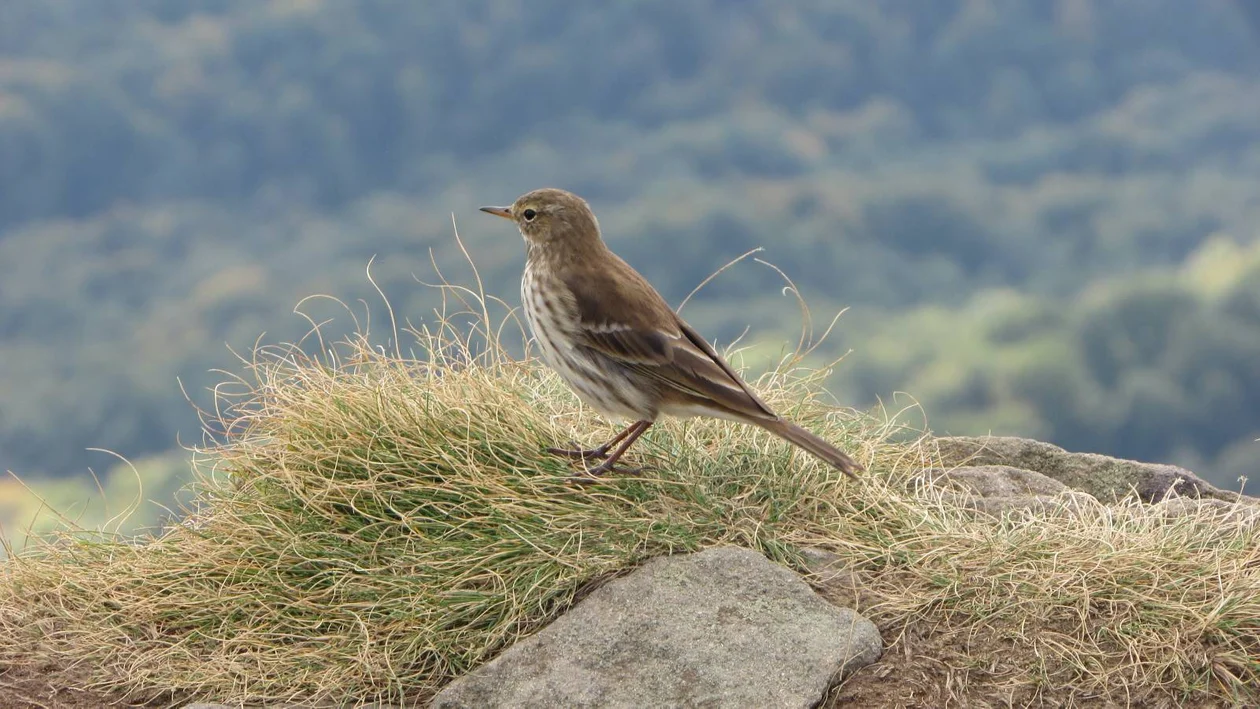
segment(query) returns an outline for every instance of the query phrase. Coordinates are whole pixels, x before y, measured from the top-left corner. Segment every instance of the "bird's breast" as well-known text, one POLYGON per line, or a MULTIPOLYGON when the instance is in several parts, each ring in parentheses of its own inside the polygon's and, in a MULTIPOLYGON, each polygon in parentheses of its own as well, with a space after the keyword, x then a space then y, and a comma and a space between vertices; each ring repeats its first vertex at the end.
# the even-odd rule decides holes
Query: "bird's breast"
POLYGON ((576 366, 570 363, 574 330, 577 325, 576 309, 570 302, 572 298, 563 282, 545 270, 535 267, 527 267, 522 278, 522 304, 528 325, 545 361, 564 376, 566 370, 576 366))
POLYGON ((656 415, 655 398, 626 367, 597 352, 577 346, 581 325, 574 296, 562 280, 543 268, 527 268, 522 279, 522 307, 529 327, 542 358, 582 400, 600 412, 613 417, 633 420, 654 419, 656 415))

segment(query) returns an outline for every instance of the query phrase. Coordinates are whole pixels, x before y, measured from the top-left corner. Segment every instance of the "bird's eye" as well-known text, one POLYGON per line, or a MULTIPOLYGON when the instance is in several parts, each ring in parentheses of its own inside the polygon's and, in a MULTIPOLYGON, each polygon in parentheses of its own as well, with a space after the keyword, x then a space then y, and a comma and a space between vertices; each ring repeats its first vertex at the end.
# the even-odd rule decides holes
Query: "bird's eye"
POLYGON ((537 216, 537 212, 533 209, 525 209, 522 213, 522 217, 527 221, 531 221, 537 216))

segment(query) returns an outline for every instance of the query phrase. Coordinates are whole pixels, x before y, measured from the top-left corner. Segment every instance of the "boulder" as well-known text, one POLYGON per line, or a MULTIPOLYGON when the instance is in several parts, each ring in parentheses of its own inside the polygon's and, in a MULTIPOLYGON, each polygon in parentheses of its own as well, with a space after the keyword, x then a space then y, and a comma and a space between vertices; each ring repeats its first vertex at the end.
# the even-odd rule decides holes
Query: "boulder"
POLYGON ((729 547, 652 560, 634 572, 603 585, 537 634, 512 646, 493 661, 448 685, 435 699, 434 706, 444 709, 543 706, 586 707, 810 707, 818 705, 832 684, 881 656, 882 641, 875 626, 856 612, 826 603, 796 574, 750 550, 729 547))
POLYGON ((1082 505, 1094 503, 1093 498, 1084 493, 1072 490, 1062 483, 1036 472, 1003 465, 978 465, 954 468, 949 470, 933 469, 927 470, 919 480, 934 485, 947 484, 951 489, 948 494, 964 507, 995 515, 1014 510, 1027 510, 1043 513, 1080 511, 1082 505))
POLYGON ((1216 499, 1201 499, 1174 497, 1157 504, 1156 507, 1165 517, 1172 518, 1187 516, 1198 516, 1218 522, 1253 524, 1260 522, 1260 505, 1236 502, 1232 503, 1216 499))
POLYGON ((1239 500, 1238 493, 1220 490, 1188 470, 1173 465, 1137 462, 1089 453, 1072 453, 1051 444, 1025 438, 992 436, 988 437, 946 437, 937 439, 938 449, 944 466, 1005 466, 1036 472, 1059 482, 1072 489, 1087 493, 1103 503, 1113 503, 1134 494, 1145 503, 1158 502, 1173 494, 1185 497, 1215 499, 1231 502, 1239 500))

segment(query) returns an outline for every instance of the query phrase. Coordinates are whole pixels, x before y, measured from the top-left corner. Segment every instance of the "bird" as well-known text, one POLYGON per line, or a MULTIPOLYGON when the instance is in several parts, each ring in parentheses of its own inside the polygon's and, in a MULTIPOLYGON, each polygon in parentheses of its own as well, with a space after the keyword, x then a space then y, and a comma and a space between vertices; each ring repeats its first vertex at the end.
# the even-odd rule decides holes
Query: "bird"
POLYGON ((864 469, 853 458, 818 436, 775 413, 696 330, 686 323, 644 277, 607 247, 593 211, 583 198, 562 189, 542 188, 523 194, 508 207, 480 207, 481 211, 515 222, 526 245, 526 264, 521 283, 522 311, 544 360, 583 402, 608 418, 633 422, 604 445, 589 449, 547 448, 548 453, 580 460, 589 476, 598 476, 613 470, 627 450, 662 416, 680 417, 708 416, 756 425, 799 447, 851 477, 864 469))

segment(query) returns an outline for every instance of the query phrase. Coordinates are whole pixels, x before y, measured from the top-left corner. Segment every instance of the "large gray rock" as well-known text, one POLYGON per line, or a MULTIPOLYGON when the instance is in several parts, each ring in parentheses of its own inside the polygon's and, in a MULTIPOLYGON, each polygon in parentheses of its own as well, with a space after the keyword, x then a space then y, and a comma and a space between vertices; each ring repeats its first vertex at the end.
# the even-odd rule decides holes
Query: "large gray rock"
POLYGON ((1171 465, 1137 462, 1088 453, 1072 453, 1051 444, 1025 438, 995 437, 948 437, 937 439, 938 449, 945 466, 969 466, 1000 465, 1036 472, 1058 481, 1073 489, 1087 493, 1104 503, 1111 503, 1135 493, 1144 502, 1158 502, 1172 492, 1179 496, 1236 501, 1240 496, 1236 493, 1220 490, 1188 470, 1171 465))
POLYGON ((927 484, 938 485, 943 482, 951 486, 950 494, 960 506, 995 515, 1014 510, 1027 510, 1042 513, 1064 512, 1071 513, 1079 511, 1083 505, 1097 504, 1089 494, 1072 490, 1062 483, 1040 473, 1004 465, 962 466, 948 470, 934 469, 926 471, 920 479, 927 484))
POLYGON ((1186 516, 1194 516, 1215 522, 1228 522, 1244 524, 1255 524, 1260 521, 1260 505, 1243 502, 1228 502, 1216 499, 1203 499, 1174 497, 1157 504, 1155 508, 1169 518, 1176 518, 1186 516))
POLYGON ((813 707, 835 681, 879 658, 883 644, 875 626, 855 612, 828 604, 792 571, 772 563, 756 552, 738 548, 717 548, 694 554, 655 559, 631 574, 604 585, 537 634, 517 644, 486 665, 449 685, 435 698, 434 706, 442 709, 508 707, 813 707))

